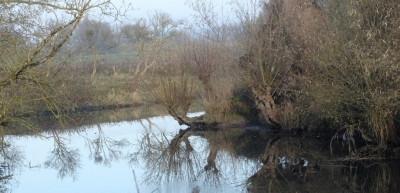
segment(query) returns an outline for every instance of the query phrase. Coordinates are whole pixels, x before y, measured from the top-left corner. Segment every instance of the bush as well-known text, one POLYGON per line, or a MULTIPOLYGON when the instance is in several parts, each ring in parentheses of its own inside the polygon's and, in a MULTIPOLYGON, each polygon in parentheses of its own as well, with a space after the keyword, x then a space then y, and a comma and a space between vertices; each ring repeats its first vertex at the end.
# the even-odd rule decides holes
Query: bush
POLYGON ((400 55, 399 39, 400 31, 398 27, 400 23, 400 7, 395 0, 382 1, 368 0, 349 0, 341 2, 331 2, 326 5, 325 15, 327 19, 326 33, 320 34, 316 38, 321 39, 320 51, 314 58, 319 70, 319 74, 313 77, 313 95, 323 118, 328 118, 348 129, 354 129, 362 134, 364 139, 376 141, 381 147, 387 146, 387 141, 394 143, 398 142, 395 124, 395 119, 399 104, 399 73, 400 55))

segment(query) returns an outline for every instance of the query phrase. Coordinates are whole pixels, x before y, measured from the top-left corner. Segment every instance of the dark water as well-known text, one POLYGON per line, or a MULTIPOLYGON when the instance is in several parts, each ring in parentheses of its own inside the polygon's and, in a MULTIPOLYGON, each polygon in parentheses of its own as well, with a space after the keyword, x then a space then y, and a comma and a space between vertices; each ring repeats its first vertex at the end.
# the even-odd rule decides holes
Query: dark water
POLYGON ((398 192, 399 169, 397 160, 373 160, 345 161, 342 151, 330 151, 331 146, 347 148, 344 141, 324 139, 304 136, 278 136, 258 126, 234 128, 230 127, 211 131, 192 131, 180 126, 169 116, 161 116, 135 120, 109 123, 102 123, 62 130, 50 130, 34 136, 21 136, 9 135, 4 137, 1 155, 0 174, 3 178, 0 192, 143 192, 266 192, 398 192))

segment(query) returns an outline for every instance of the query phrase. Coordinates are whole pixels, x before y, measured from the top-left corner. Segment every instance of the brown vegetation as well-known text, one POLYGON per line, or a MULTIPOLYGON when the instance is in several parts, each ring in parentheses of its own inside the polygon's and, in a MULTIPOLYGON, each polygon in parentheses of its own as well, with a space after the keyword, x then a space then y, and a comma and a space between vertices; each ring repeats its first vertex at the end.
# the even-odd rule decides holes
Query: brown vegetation
MULTIPOLYGON (((206 2, 194 4, 207 29, 200 33, 201 41, 191 44, 192 51, 187 51, 183 57, 188 66, 194 66, 194 76, 198 78, 204 90, 203 102, 206 112, 214 116, 226 112, 236 112, 246 117, 243 113, 255 108, 259 113, 259 121, 267 123, 276 129, 293 130, 318 130, 318 132, 333 133, 342 131, 353 141, 358 137, 363 143, 374 144, 378 147, 385 147, 389 144, 398 145, 398 123, 397 119, 398 101, 398 81, 399 59, 398 46, 400 10, 395 1, 367 1, 349 0, 344 2, 303 0, 297 1, 273 0, 259 4, 250 0, 249 6, 258 7, 261 11, 253 12, 244 9, 240 2, 236 2, 239 23, 219 24, 209 18, 218 18, 216 14, 208 9, 206 2), (217 80, 224 77, 213 78, 218 72, 217 66, 228 66, 229 61, 238 64, 226 74, 237 79, 228 90, 220 88, 217 80), (248 101, 240 101, 247 98, 240 95, 247 94, 248 101), (222 36, 234 37, 230 41, 222 36), (217 102, 226 105, 216 106, 217 102), (213 108, 221 107, 219 112, 213 108), (226 29, 231 29, 232 33, 228 33, 226 29)), ((356 152, 354 142, 351 149, 356 152)), ((218 123, 224 122, 219 118, 218 123)), ((371 149, 371 153, 377 151, 371 149)))
POLYGON ((335 130, 344 128, 351 137, 359 135, 368 143, 375 142, 381 147, 386 146, 388 142, 392 144, 398 144, 396 112, 398 108, 398 50, 398 41, 399 8, 394 1, 363 1, 351 0, 339 3, 335 2, 305 1, 288 1, 274 0, 265 5, 266 14, 261 16, 267 19, 257 33, 252 35, 249 42, 253 42, 247 49, 247 53, 241 59, 239 64, 242 70, 247 70, 248 88, 252 91, 257 107, 261 112, 262 118, 277 128, 290 129, 305 128, 327 128, 335 130))
POLYGON ((396 124, 397 120, 399 83, 398 75, 399 65, 399 48, 398 44, 400 17, 399 13, 400 9, 396 1, 359 1, 355 0, 337 4, 333 2, 325 5, 336 8, 344 11, 324 11, 327 18, 326 33, 317 36, 321 41, 319 45, 319 50, 313 60, 318 64, 318 76, 313 76, 313 95, 323 118, 328 118, 334 122, 338 122, 340 126, 350 131, 354 130, 362 135, 365 140, 377 142, 380 147, 385 147, 388 142, 397 145, 398 139, 396 124))
MULTIPOLYGON (((0 27, 1 70, 0 91, 1 101, 0 124, 5 125, 12 119, 11 112, 35 111, 32 106, 24 105, 28 101, 37 106, 45 106, 57 116, 64 108, 73 108, 87 105, 92 106, 112 103, 118 105, 159 101, 180 124, 190 125, 212 126, 226 122, 256 120, 279 130, 306 130, 337 134, 343 132, 353 140, 358 137, 364 144, 375 145, 381 149, 389 144, 399 145, 398 134, 399 130, 398 112, 399 66, 400 8, 395 0, 347 0, 342 2, 310 0, 233 1, 235 20, 222 19, 212 10, 211 1, 199 0, 191 4, 194 10, 198 12, 199 29, 184 28, 184 21, 174 21, 168 14, 156 12, 147 19, 135 21, 113 30, 108 23, 97 22, 103 26, 98 29, 94 27, 82 28, 72 33, 86 10, 83 6, 81 15, 64 26, 55 27, 42 37, 42 43, 24 46, 18 39, 18 34, 9 33, 5 27, 0 27), (204 117, 190 118, 186 115, 195 100, 200 100, 206 113, 204 117), (119 52, 133 56, 123 61, 109 61, 99 52, 119 52), (63 52, 67 56, 72 56, 76 61, 61 62, 50 59, 58 52, 63 52), (92 59, 86 66, 81 61, 89 52, 92 59), (60 49, 65 42, 74 49, 60 49), (22 57, 10 54, 16 52, 27 55, 22 57), (82 45, 75 42, 80 39, 88 42, 82 45), (112 37, 108 43, 103 41, 105 37, 112 37), (74 41, 67 42, 71 35, 74 41), (7 39, 8 47, 2 42, 7 39)), ((97 23, 87 18, 86 23, 97 23)), ((64 55, 56 59, 65 59, 64 55)))

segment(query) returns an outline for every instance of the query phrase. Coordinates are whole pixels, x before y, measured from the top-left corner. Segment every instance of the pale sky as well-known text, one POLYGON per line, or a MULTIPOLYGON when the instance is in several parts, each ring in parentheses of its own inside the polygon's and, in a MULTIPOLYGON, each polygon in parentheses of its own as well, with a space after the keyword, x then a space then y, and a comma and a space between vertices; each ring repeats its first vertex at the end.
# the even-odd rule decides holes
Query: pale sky
MULTIPOLYGON (((175 19, 190 19, 190 15, 194 13, 192 9, 184 2, 187 0, 125 0, 125 4, 127 4, 131 3, 133 8, 136 10, 129 11, 129 16, 135 18, 143 18, 147 17, 149 11, 160 11, 168 13, 175 19)), ((112 2, 116 5, 123 5, 121 0, 112 0, 112 2)))
POLYGON ((131 2, 134 8, 138 8, 138 10, 131 11, 133 16, 141 17, 146 16, 147 16, 147 12, 153 10, 160 10, 164 12, 166 12, 170 14, 176 19, 178 19, 190 17, 191 16, 189 15, 194 13, 190 7, 184 2, 187 0, 126 0, 126 3, 131 2))
MULTIPOLYGON (((149 11, 160 11, 168 13, 175 19, 183 19, 192 20, 191 15, 196 13, 189 7, 190 6, 186 3, 188 0, 124 0, 126 5, 127 4, 131 3, 133 8, 136 9, 129 12, 129 16, 136 18, 143 18, 147 17, 149 11)), ((217 6, 226 5, 229 0, 213 0, 212 2, 216 4, 217 6)), ((118 6, 122 6, 122 0, 111 0, 114 4, 118 6)))

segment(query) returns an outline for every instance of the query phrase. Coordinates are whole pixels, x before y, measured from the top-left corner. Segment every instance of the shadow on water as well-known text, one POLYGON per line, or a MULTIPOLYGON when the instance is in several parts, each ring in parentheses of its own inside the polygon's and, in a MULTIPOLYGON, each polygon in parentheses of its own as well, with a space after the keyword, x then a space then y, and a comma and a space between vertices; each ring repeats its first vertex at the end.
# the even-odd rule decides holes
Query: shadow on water
POLYGON ((8 139, 3 136, 0 140, 0 192, 9 192, 9 191, 6 185, 13 182, 14 172, 18 172, 22 170, 24 158, 24 155, 20 148, 16 146, 8 139))
MULTIPOLYGON (((340 149, 331 153, 331 140, 299 135, 285 136, 280 136, 259 126, 228 128, 208 130, 177 129, 173 132, 163 132, 164 125, 154 123, 152 117, 135 114, 136 119, 132 120, 132 111, 127 111, 128 115, 124 115, 119 118, 116 112, 111 110, 109 117, 103 114, 97 124, 94 115, 87 115, 89 123, 80 122, 80 126, 70 130, 50 128, 45 132, 38 135, 40 140, 53 140, 52 150, 47 155, 46 161, 42 163, 45 168, 57 171, 57 176, 62 179, 68 177, 79 181, 78 173, 83 168, 81 157, 86 156, 91 159, 93 164, 110 167, 113 162, 124 162, 133 169, 137 191, 141 182, 137 183, 135 169, 141 164, 145 169, 143 174, 136 173, 145 184, 169 184, 179 182, 195 183, 188 188, 186 192, 207 192, 209 186, 221 187, 222 190, 229 187, 238 192, 399 192, 399 160, 361 160, 355 161, 343 159, 340 149), (141 126, 144 132, 131 139, 121 138, 115 139, 104 131, 105 125, 99 123, 127 120, 132 121, 141 126), (78 136, 84 140, 84 147, 72 147, 73 139, 67 136, 78 136), (82 126, 92 124, 92 130, 96 135, 90 137, 82 126)), ((20 173, 23 167, 33 168, 42 166, 33 164, 24 158, 24 153, 19 147, 15 146, 10 136, 3 136, 1 140, 0 155, 0 192, 9 192, 6 185, 17 180, 13 174, 20 173)), ((332 145, 338 149, 342 146, 343 141, 334 140, 332 145)), ((153 192, 163 192, 158 185, 153 192)), ((55 176, 46 176, 52 178, 55 176)))
POLYGON ((247 190, 250 192, 398 192, 399 168, 399 160, 386 160, 344 161, 346 158, 331 154, 329 140, 316 139, 307 137, 297 136, 299 137, 278 137, 269 141, 260 159, 263 164, 262 168, 249 178, 247 182, 247 190))
MULTIPOLYGON (((140 157, 145 160, 148 170, 146 179, 147 183, 155 183, 177 181, 194 181, 199 180, 208 181, 215 185, 221 184, 225 175, 236 175, 241 168, 229 168, 229 174, 221 168, 225 165, 234 166, 231 162, 235 162, 238 157, 245 157, 249 159, 258 158, 258 163, 262 166, 249 176, 244 184, 236 184, 244 186, 243 191, 252 192, 398 192, 399 168, 399 160, 371 161, 345 161, 344 157, 331 154, 331 141, 327 139, 320 139, 303 136, 276 136, 267 131, 242 128, 232 128, 210 131, 182 130, 170 140, 164 135, 157 136, 153 134, 145 135, 141 142, 144 148, 130 156, 131 162, 140 157), (195 151, 190 138, 200 138, 206 141, 206 150, 208 154, 205 160, 200 160, 199 151, 195 151), (227 159, 219 155, 224 153, 229 155, 227 159)), ((199 188, 195 187, 192 192, 198 192, 199 188)), ((343 142, 336 141, 339 145, 343 142)))

